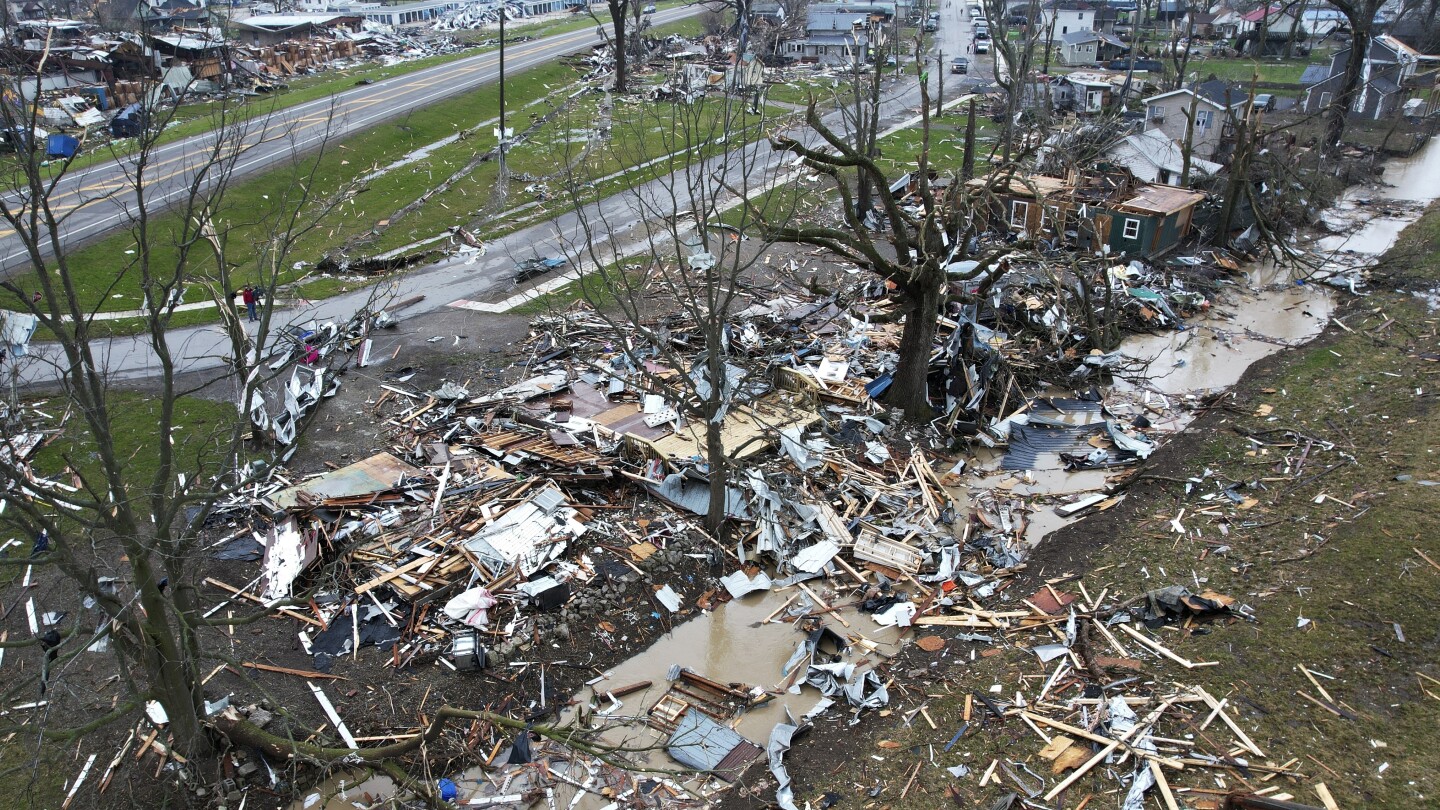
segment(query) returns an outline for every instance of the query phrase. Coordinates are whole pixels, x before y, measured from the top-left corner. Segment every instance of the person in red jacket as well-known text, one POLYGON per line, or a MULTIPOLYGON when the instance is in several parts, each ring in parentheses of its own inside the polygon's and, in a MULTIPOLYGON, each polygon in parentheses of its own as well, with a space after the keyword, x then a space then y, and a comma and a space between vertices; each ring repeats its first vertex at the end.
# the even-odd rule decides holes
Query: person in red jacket
POLYGON ((242 299, 246 307, 249 321, 253 322, 259 320, 257 312, 257 306, 258 295, 252 286, 246 285, 242 291, 242 299))

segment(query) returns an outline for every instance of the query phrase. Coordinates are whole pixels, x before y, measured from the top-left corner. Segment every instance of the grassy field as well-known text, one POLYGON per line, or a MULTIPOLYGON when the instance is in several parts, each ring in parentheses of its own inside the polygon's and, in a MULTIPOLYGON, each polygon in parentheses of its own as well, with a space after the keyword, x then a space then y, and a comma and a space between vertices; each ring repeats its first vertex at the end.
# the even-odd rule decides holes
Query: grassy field
MULTIPOLYGON (((1433 529, 1440 488, 1418 482, 1440 480, 1440 423, 1434 396, 1440 365, 1420 355, 1440 345, 1440 316, 1407 291, 1440 286, 1440 212, 1437 206, 1390 253, 1390 270, 1365 299, 1352 299, 1318 341, 1260 364, 1192 434, 1151 461, 1152 479, 1136 485, 1121 506, 1050 538, 1030 563, 1039 578, 1081 573, 1086 592, 1118 601, 1170 583, 1215 590, 1252 606, 1260 621, 1159 630, 1159 641, 1188 660, 1218 662, 1217 666, 1187 670, 1160 658, 1147 661, 1138 676, 1160 693, 1173 683, 1200 685, 1229 702, 1227 710, 1275 764, 1293 760, 1306 779, 1262 779, 1264 774, 1189 768, 1167 774, 1181 807, 1216 798, 1190 789, 1275 788, 1306 804, 1320 806, 1314 783, 1324 781, 1341 808, 1407 808, 1430 806, 1440 787, 1440 754, 1433 742, 1440 706, 1440 676, 1440 618, 1422 595, 1440 588, 1440 571, 1414 550, 1440 561, 1440 536, 1433 529), (1332 444, 1317 448, 1302 476, 1284 479, 1279 459, 1299 454, 1284 430, 1332 444), (1296 667, 1322 672, 1341 717, 1295 694, 1317 692, 1296 667), (1256 500, 1245 512, 1200 497, 1231 481, 1256 500), (1183 510, 1191 532, 1177 536, 1168 522, 1183 510)), ((947 787, 984 807, 1015 787, 999 770, 999 785, 977 786, 991 760, 1024 764, 1055 785, 1049 762, 1036 756, 1044 743, 1016 720, 988 721, 949 752, 941 748, 962 722, 964 695, 1000 685, 1000 696, 1035 694, 1051 669, 1021 643, 982 647, 982 657, 951 651, 931 676, 946 684, 896 680, 906 686, 904 710, 876 720, 865 749, 883 762, 866 762, 869 779, 887 787, 878 799, 896 810, 940 807, 947 787), (939 730, 901 720, 923 699, 939 730), (958 780, 943 769, 963 763, 973 771, 958 780)), ((1096 768, 1073 786, 1066 807, 1092 793, 1095 806, 1113 806, 1129 766, 1096 768)), ((1212 751, 1231 736, 1217 723, 1209 729, 1169 727, 1212 751)), ((904 665, 913 677, 927 661, 912 657, 904 665)), ((1145 807, 1163 807, 1154 795, 1145 807)))
MULTIPOLYGON (((556 202, 531 208, 522 216, 499 216, 506 208, 496 208, 497 164, 485 162, 445 193, 436 195, 392 228, 389 221, 394 212, 422 196, 492 145, 480 124, 494 115, 498 91, 493 85, 472 92, 450 104, 422 110, 331 146, 323 156, 302 158, 296 165, 232 186, 220 215, 232 265, 245 266, 254 251, 249 246, 266 243, 278 225, 275 216, 305 187, 326 199, 308 206, 316 226, 302 235, 281 280, 301 277, 312 271, 309 266, 290 267, 290 261, 314 262, 342 245, 363 242, 368 252, 379 252, 439 234, 454 225, 473 225, 485 237, 509 232, 536 218, 555 214, 556 202), (386 163, 474 126, 479 136, 441 146, 408 164, 377 173, 386 163), (343 195, 336 211, 322 210, 343 195), (454 110, 469 110, 471 115, 457 119, 454 110), (324 179, 308 185, 310 175, 324 179)), ((145 298, 135 265, 140 256, 134 235, 122 232, 68 255, 80 295, 104 312, 138 308, 145 298)), ((518 144, 509 154, 512 173, 552 176, 580 156, 582 134, 595 124, 600 95, 582 99, 537 135, 518 144)), ((581 177, 604 177, 632 164, 660 156, 664 140, 635 130, 647 106, 626 100, 616 106, 614 146, 589 152, 574 168, 581 177)), ((507 103, 522 108, 514 120, 522 132, 528 115, 542 116, 562 105, 576 74, 563 64, 550 64, 507 81, 507 103)), ((152 224, 151 261, 156 266, 174 265, 182 237, 177 216, 158 216, 152 224)), ((318 298, 345 289, 346 282, 323 278, 306 284, 300 294, 318 298)), ((171 326, 193 325, 214 320, 214 309, 176 313, 171 326)), ((114 320, 103 325, 103 330, 123 334, 138 325, 114 320)), ((231 286, 260 280, 256 269, 248 276, 242 270, 231 286)), ((516 181, 510 191, 522 193, 526 182, 516 181)), ((34 278, 20 282, 23 289, 34 289, 34 278)), ((195 289, 188 300, 197 300, 206 293, 195 289)), ((747 136, 759 135, 758 123, 747 136)))
MULTIPOLYGON (((160 404, 154 396, 113 390, 109 395, 111 422, 119 457, 126 459, 125 472, 134 497, 149 486, 159 465, 152 448, 158 439, 156 424, 160 414, 160 404)), ((213 460, 216 433, 222 433, 222 441, 228 441, 228 431, 236 418, 235 405, 196 397, 181 397, 176 403, 173 438, 179 472, 192 473, 203 463, 213 460)), ((94 454, 88 427, 79 415, 72 413, 56 438, 36 453, 31 465, 40 475, 58 475, 71 465, 87 475, 99 473, 93 466, 94 454)), ((64 401, 56 399, 36 405, 57 418, 66 408, 64 401)))
MULTIPOLYGON (((306 76, 289 77, 284 80, 285 89, 271 95, 254 96, 236 101, 203 100, 163 111, 162 124, 166 130, 158 137, 157 144, 163 144, 213 130, 223 121, 258 120, 286 108, 343 92, 362 81, 379 81, 496 50, 497 30, 472 31, 450 32, 450 36, 461 42, 477 43, 460 51, 417 58, 390 65, 383 65, 378 62, 363 62, 306 76)), ((592 18, 576 16, 527 23, 518 21, 507 27, 507 43, 514 38, 537 38, 589 29, 595 24, 592 18)), ((125 139, 94 148, 77 156, 69 168, 73 170, 134 152, 136 142, 125 139)), ((692 19, 657 27, 653 30, 660 35, 675 33, 691 36, 699 33, 698 20, 692 19)), ((682 0, 669 0, 655 4, 661 10, 683 6, 682 0)))
POLYGON ((1220 58, 1192 58, 1186 68, 1187 74, 1196 73, 1203 81, 1211 76, 1231 81, 1247 83, 1257 76, 1259 81, 1264 83, 1297 84, 1305 69, 1311 65, 1330 61, 1315 53, 1310 57, 1285 60, 1274 59, 1220 58))

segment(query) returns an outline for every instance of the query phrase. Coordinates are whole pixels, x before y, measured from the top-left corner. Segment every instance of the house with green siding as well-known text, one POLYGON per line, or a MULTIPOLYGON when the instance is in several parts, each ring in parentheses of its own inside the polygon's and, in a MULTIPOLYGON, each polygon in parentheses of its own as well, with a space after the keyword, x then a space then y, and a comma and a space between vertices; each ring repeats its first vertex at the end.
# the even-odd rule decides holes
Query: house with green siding
POLYGON ((1204 192, 1138 181, 1127 169, 1109 169, 1059 178, 1042 175, 1011 174, 983 177, 970 181, 971 193, 985 202, 977 206, 983 218, 981 228, 1007 231, 1036 238, 1058 247, 1067 247, 1086 252, 1104 252, 1115 257, 1154 258, 1175 249, 1189 236, 1193 228, 1195 207, 1207 197, 1204 192))

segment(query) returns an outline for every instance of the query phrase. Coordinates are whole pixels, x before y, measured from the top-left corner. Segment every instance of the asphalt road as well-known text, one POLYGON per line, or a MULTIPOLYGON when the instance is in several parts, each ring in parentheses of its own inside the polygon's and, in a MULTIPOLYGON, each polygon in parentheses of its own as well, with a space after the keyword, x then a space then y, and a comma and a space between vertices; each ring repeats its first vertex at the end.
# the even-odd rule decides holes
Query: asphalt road
MULTIPOLYGON (((494 303, 512 293, 515 262, 529 257, 565 255, 579 265, 589 264, 592 249, 603 264, 648 250, 644 223, 677 209, 675 191, 685 194, 686 179, 672 176, 655 179, 630 192, 622 192, 587 205, 578 212, 566 207, 557 216, 488 243, 484 256, 459 256, 386 280, 383 291, 364 289, 319 301, 302 303, 276 310, 272 330, 285 325, 307 326, 328 321, 344 322, 373 295, 395 302, 421 296, 425 299, 398 314, 407 321, 427 312, 454 309, 473 310, 479 324, 490 312, 507 311, 494 303)), ((762 140, 711 160, 694 175, 722 176, 730 188, 756 188, 767 182, 799 182, 806 171, 795 168, 792 154, 775 152, 762 140)), ((224 366, 228 342, 218 325, 173 329, 165 339, 176 369, 199 372, 224 366)), ((142 380, 162 370, 147 336, 115 338, 90 347, 113 380, 142 380)), ((882 93, 881 129, 914 125, 920 94, 908 64, 903 77, 887 83, 882 93)), ((19 383, 49 384, 58 378, 66 360, 54 344, 34 344, 30 357, 18 358, 13 367, 19 383)), ((942 10, 942 24, 937 51, 962 54, 971 34, 958 6, 942 10)), ((813 145, 819 137, 802 126, 790 133, 813 145)), ((387 357, 391 349, 382 332, 377 335, 377 357, 387 357)), ((833 129, 844 131, 837 115, 826 120, 833 129)), ((929 70, 932 95, 938 70, 929 70)), ((976 66, 986 75, 991 67, 987 61, 976 66)), ((947 86, 960 76, 946 76, 947 86)), ((931 68, 939 53, 929 55, 931 68)))
MULTIPOLYGON (((206 133, 158 147, 151 152, 144 185, 150 211, 184 198, 199 173, 214 164, 218 138, 225 138, 218 150, 240 150, 229 176, 242 177, 276 167, 331 140, 359 133, 386 121, 463 94, 498 79, 498 52, 489 52, 347 90, 341 94, 285 108, 247 125, 243 133, 206 133)), ((92 164, 62 179, 49 197, 56 214, 65 216, 60 240, 65 247, 84 244, 128 223, 135 206, 133 157, 92 164)), ((506 71, 512 75, 594 46, 602 40, 592 26, 583 30, 550 36, 506 48, 506 71)), ((0 229, 0 273, 30 267, 29 257, 11 229, 0 229)), ((701 6, 694 5, 659 12, 651 16, 655 26, 670 23, 701 13, 701 6)))

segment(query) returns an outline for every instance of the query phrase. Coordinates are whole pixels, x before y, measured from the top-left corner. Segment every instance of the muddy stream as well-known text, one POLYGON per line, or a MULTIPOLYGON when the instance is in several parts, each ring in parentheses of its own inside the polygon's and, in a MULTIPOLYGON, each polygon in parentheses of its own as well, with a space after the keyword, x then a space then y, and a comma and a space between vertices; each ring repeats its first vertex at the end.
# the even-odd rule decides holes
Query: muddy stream
MULTIPOLYGON (((1227 301, 1217 302, 1205 317, 1188 319, 1183 330, 1130 337, 1121 347, 1126 357, 1150 363, 1142 384, 1117 383, 1104 393, 1108 405, 1114 399, 1154 412, 1153 431, 1160 443, 1190 423, 1189 408, 1201 396, 1230 387, 1255 361, 1318 336, 1336 307, 1331 286, 1346 287, 1343 276, 1383 253, 1440 193, 1440 143, 1433 139, 1413 157, 1389 161, 1378 183, 1350 189, 1322 218, 1332 233, 1313 237, 1300 246, 1323 258, 1334 277, 1327 284, 1296 282, 1288 270, 1267 262, 1246 269, 1227 301)), ((605 741, 633 747, 659 746, 664 738, 638 721, 671 685, 666 675, 675 664, 715 681, 747 684, 778 692, 775 698, 739 716, 735 729, 763 748, 771 730, 787 710, 797 718, 814 708, 821 696, 813 687, 794 693, 781 688, 781 668, 803 636, 789 623, 763 621, 797 593, 794 586, 742 597, 679 626, 648 649, 611 669, 604 678, 574 696, 575 703, 610 715, 590 718, 593 726, 603 724, 605 741), (614 707, 605 692, 647 680, 649 688, 625 694, 614 707)), ((1059 466, 1021 471, 1000 469, 998 451, 981 452, 967 465, 966 484, 951 491, 959 508, 990 488, 1032 500, 1025 538, 1032 546, 1068 521, 1050 508, 1064 497, 1102 490, 1108 474, 1102 470, 1067 472, 1059 466)), ((842 610, 848 629, 829 619, 833 629, 874 644, 853 651, 849 659, 865 668, 899 651, 901 630, 878 626, 872 616, 842 610)), ((366 807, 360 796, 388 796, 394 789, 386 778, 351 784, 334 779, 293 804, 292 808, 338 810, 366 807)), ((519 793, 526 787, 520 779, 505 783, 502 772, 477 768, 452 778, 458 785, 460 806, 523 806, 512 802, 491 804, 480 797, 519 793)), ((561 782, 550 798, 535 805, 583 810, 627 806, 561 782)), ((678 764, 658 749, 633 758, 657 769, 678 769, 678 764)), ((694 790, 699 780, 673 775, 658 777, 694 790)), ((847 712, 842 702, 829 710, 826 719, 841 723, 847 712)), ((587 780, 587 771, 576 765, 566 774, 579 784, 587 780)), ((822 583, 806 583, 826 600, 834 593, 822 583)), ((573 707, 563 719, 573 720, 573 707)))

